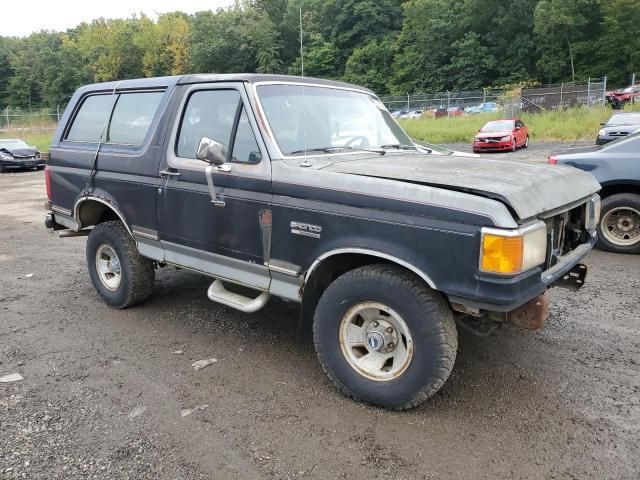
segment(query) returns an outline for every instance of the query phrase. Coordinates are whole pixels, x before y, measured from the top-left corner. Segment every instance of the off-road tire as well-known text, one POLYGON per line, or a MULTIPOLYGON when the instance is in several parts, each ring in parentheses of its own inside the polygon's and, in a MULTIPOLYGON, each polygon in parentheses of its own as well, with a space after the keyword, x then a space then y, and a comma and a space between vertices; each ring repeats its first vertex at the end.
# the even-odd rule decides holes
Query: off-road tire
POLYGON ((140 255, 133 239, 120 221, 107 221, 94 227, 88 237, 86 247, 86 255, 88 270, 93 286, 106 303, 113 307, 121 309, 135 305, 143 301, 150 296, 153 290, 155 275, 154 265, 151 260, 140 255), (99 277, 96 267, 96 255, 98 247, 104 244, 110 246, 117 255, 120 261, 121 275, 121 280, 117 290, 112 291, 105 287, 99 277))
POLYGON ((601 220, 598 225, 598 237, 597 246, 601 249, 609 252, 629 254, 640 254, 640 239, 635 244, 629 245, 617 245, 606 238, 602 231, 602 225, 608 212, 613 209, 622 208, 630 208, 640 212, 640 195, 629 193, 622 193, 613 195, 606 197, 602 200, 601 213, 601 220))
POLYGON ((423 280, 409 272, 393 265, 380 264, 365 266, 351 271, 339 277, 324 292, 317 306, 314 318, 314 341, 317 354, 324 371, 342 393, 356 400, 388 409, 401 410, 415 407, 436 393, 446 381, 454 366, 457 350, 457 332, 452 312, 444 298, 425 284, 423 280), (341 349, 339 330, 342 318, 353 305, 369 301, 379 302, 393 309, 402 317, 408 328, 413 341, 413 356, 409 365, 398 377, 387 381, 372 380, 361 374, 350 365, 341 349))

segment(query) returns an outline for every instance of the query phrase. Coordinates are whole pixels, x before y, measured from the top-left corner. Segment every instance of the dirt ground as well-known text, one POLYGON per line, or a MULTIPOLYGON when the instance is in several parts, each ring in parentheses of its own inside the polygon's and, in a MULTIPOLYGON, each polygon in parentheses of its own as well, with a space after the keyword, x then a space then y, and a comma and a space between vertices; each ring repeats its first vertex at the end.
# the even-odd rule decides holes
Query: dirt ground
MULTIPOLYGON (((24 378, 21 382, 0 384, 0 478, 55 479, 95 478, 102 479, 461 479, 465 478, 542 479, 640 479, 640 256, 622 256, 595 251, 586 259, 590 269, 587 284, 580 292, 552 289, 552 311, 546 327, 535 334, 506 326, 487 339, 461 332, 456 368, 442 390, 418 409, 397 413, 364 406, 339 395, 322 372, 311 343, 295 340, 297 307, 275 300, 262 311, 249 316, 212 303, 206 298, 207 278, 168 268, 159 272, 153 297, 141 306, 121 311, 108 308, 92 289, 85 269, 84 238, 61 239, 43 227, 44 188, 42 171, 0 175, 0 376, 19 372, 24 378), (194 361, 214 357, 219 361, 195 373, 191 365, 194 361), (181 409, 197 408, 191 415, 181 417, 181 409)), ((553 144, 529 149, 542 156, 553 144)))

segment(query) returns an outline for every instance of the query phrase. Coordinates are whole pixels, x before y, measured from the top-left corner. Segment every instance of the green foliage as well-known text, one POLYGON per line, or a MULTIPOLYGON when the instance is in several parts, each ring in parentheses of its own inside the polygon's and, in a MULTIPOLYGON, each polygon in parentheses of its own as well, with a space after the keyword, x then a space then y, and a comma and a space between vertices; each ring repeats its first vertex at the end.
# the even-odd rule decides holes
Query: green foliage
POLYGON ((525 86, 522 82, 547 83, 607 75, 615 86, 627 84, 633 72, 640 73, 640 8, 636 0, 424 0, 237 0, 231 8, 187 14, 178 12, 164 14, 153 20, 141 15, 123 19, 99 19, 63 32, 36 32, 24 38, 0 38, 0 109, 8 106, 34 110, 65 104, 78 86, 88 83, 148 76, 173 75, 196 72, 228 72, 301 73, 300 42, 300 12, 302 21, 305 75, 345 80, 369 87, 379 93, 431 92, 449 90, 470 90, 490 86, 510 85, 509 91, 525 86))
POLYGON ((388 89, 387 84, 393 73, 393 42, 391 38, 384 38, 379 40, 372 40, 360 47, 356 48, 347 60, 344 78, 347 82, 366 86, 379 94, 387 93, 388 89))

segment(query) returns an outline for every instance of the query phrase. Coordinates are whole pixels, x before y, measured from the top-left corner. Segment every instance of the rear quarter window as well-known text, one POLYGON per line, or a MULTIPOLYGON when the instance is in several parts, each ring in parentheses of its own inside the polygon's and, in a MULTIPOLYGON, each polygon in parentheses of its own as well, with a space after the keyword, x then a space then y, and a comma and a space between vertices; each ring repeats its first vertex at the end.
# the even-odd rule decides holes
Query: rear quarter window
POLYGON ((102 135, 107 126, 106 123, 114 102, 114 97, 111 95, 93 95, 85 98, 82 103, 65 138, 66 141, 81 142, 99 142, 102 135))
POLYGON ((155 91, 151 92, 121 93, 116 95, 109 94, 92 95, 85 98, 76 114, 65 138, 65 141, 97 143, 101 141, 105 143, 138 146, 142 145, 165 92, 155 91))

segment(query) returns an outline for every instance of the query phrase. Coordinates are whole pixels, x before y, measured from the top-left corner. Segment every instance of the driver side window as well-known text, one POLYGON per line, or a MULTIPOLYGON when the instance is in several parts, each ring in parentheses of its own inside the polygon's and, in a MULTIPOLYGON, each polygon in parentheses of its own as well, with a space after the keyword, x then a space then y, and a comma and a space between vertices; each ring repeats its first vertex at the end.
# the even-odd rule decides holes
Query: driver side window
POLYGON ((235 90, 204 90, 195 92, 190 96, 183 114, 176 147, 176 153, 178 157, 195 159, 198 146, 202 137, 207 137, 222 143, 228 150, 237 109, 241 98, 239 93, 235 90))
POLYGON ((239 92, 235 90, 227 90, 211 90, 195 91, 189 98, 181 122, 176 148, 176 156, 183 158, 195 159, 197 150, 200 140, 204 137, 212 139, 222 144, 229 151, 231 142, 233 142, 230 161, 241 163, 260 163, 260 152, 239 92), (234 124, 240 107, 238 126, 232 139, 234 124))

